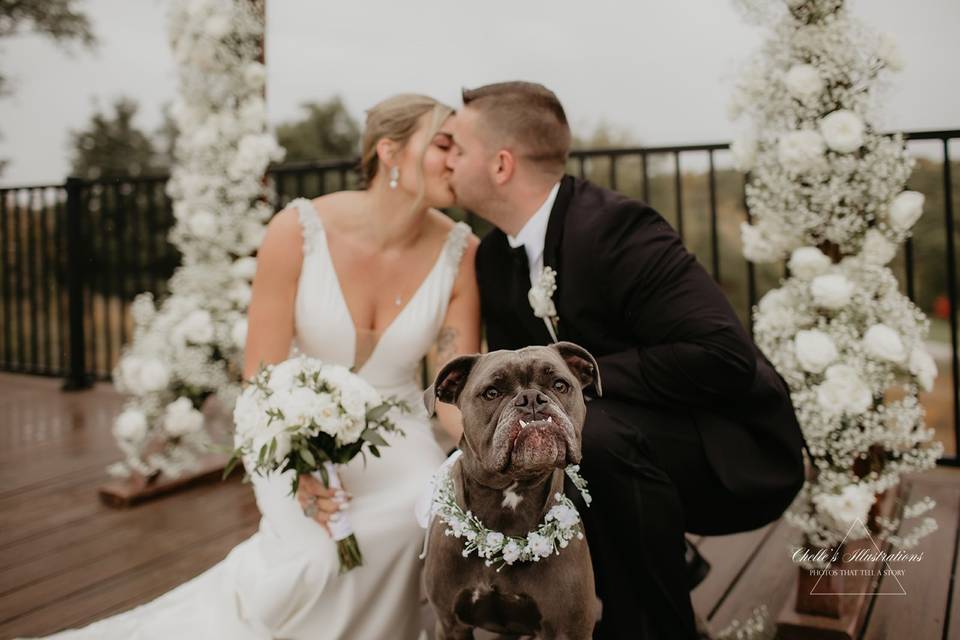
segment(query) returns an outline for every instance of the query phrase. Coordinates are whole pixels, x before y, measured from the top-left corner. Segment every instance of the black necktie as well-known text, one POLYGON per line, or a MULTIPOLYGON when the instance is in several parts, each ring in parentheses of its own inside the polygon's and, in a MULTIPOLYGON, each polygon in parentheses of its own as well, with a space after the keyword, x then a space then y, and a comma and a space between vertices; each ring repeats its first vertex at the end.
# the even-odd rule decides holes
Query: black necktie
POLYGON ((524 244, 517 247, 511 247, 510 250, 513 262, 513 272, 515 276, 521 282, 525 282, 529 285, 529 262, 524 244))

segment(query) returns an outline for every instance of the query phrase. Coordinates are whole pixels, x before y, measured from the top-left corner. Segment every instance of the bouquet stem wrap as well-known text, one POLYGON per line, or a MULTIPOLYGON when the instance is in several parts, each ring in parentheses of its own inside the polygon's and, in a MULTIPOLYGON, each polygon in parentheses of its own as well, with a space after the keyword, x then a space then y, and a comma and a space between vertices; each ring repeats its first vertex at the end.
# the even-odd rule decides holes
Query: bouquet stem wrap
MULTIPOLYGON (((336 520, 329 520, 328 525, 333 538, 336 543, 340 565, 340 573, 342 574, 362 564, 362 555, 348 516, 346 512, 340 511, 336 520)), ((320 480, 329 488, 342 489, 342 485, 339 478, 336 465, 328 461, 323 461, 323 471, 315 471, 310 474, 320 480)))

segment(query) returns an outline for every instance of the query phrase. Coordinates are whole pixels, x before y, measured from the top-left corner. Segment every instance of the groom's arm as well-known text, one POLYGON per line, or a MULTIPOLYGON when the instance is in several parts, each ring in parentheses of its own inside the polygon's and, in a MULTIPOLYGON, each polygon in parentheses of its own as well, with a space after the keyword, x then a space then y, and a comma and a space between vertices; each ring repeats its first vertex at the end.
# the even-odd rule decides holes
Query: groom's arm
POLYGON ((597 358, 605 394, 651 404, 705 406, 746 391, 752 384, 756 371, 756 356, 752 342, 722 291, 712 278, 685 248, 678 234, 653 208, 636 201, 625 201, 605 215, 595 230, 593 249, 597 281, 603 283, 604 293, 613 313, 625 323, 637 343, 631 348, 597 358))

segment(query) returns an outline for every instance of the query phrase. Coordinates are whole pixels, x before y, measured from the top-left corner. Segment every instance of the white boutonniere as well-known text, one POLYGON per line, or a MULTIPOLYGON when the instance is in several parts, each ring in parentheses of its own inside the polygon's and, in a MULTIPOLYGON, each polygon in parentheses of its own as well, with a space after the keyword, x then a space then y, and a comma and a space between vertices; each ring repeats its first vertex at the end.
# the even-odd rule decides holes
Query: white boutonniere
POLYGON ((528 300, 536 316, 542 318, 553 341, 557 343, 558 316, 552 297, 556 289, 556 272, 551 266, 542 266, 536 280, 531 287, 528 293, 528 300))

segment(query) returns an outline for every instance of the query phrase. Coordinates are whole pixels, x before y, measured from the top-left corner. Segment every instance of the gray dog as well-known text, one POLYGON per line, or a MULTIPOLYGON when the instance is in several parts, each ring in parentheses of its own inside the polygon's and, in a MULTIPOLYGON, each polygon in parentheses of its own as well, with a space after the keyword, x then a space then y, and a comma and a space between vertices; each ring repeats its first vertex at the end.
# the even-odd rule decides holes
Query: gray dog
MULTIPOLYGON (((464 432, 460 444, 462 455, 450 469, 458 505, 478 518, 487 528, 521 538, 538 527, 555 502, 553 494, 564 491, 564 466, 581 461, 581 431, 586 412, 582 389, 592 383, 598 396, 601 391, 597 362, 588 351, 570 342, 457 357, 444 366, 423 396, 428 412, 433 415, 436 401, 457 404, 463 416, 464 432)), ((519 562, 497 570, 475 555, 463 556, 463 539, 446 535, 447 524, 438 518, 430 525, 424 576, 427 596, 437 616, 436 640, 472 639, 475 628, 511 635, 530 635, 545 639, 589 640, 601 609, 594 587, 594 577, 587 540, 574 537, 560 553, 534 562, 519 562)))

